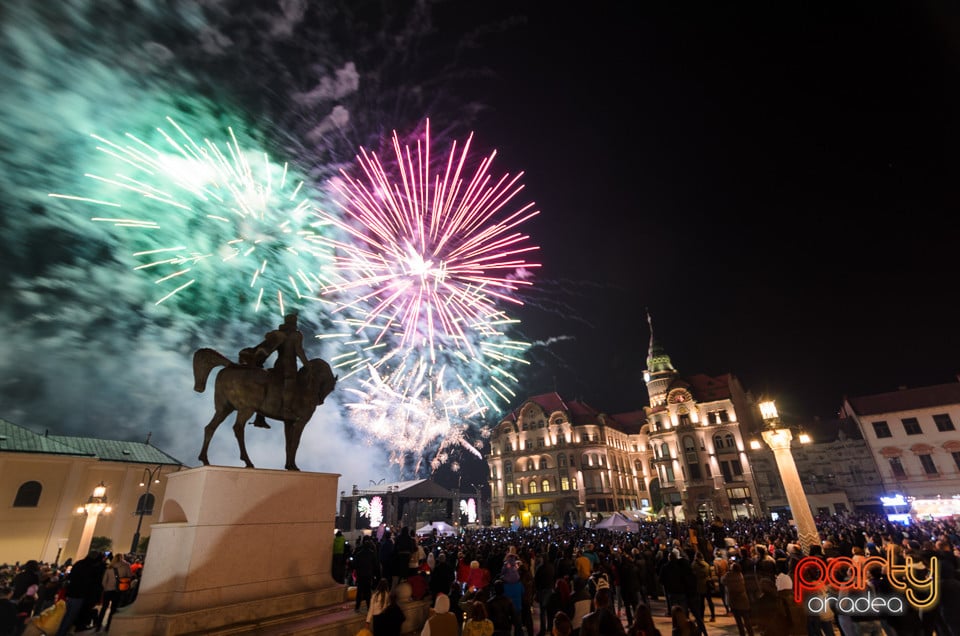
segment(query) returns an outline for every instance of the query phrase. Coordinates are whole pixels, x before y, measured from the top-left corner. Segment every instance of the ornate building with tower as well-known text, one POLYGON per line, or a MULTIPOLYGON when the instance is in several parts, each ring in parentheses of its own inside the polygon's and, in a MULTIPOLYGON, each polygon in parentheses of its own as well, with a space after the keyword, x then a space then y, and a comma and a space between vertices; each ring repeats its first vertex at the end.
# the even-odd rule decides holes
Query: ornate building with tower
POLYGON ((557 392, 527 398, 517 409, 506 414, 492 430, 488 459, 493 524, 531 526, 539 524, 580 525, 621 510, 635 517, 662 516, 679 519, 752 517, 762 514, 745 439, 759 429, 755 403, 734 375, 681 377, 652 332, 644 376, 650 404, 639 411, 609 415, 579 400, 564 400, 557 392))

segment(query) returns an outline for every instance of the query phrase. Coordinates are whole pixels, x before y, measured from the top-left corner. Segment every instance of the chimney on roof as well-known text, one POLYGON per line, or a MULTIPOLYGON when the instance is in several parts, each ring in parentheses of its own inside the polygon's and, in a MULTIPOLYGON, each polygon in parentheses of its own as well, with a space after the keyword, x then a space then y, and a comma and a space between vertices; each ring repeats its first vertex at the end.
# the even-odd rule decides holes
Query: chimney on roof
POLYGON ((149 445, 152 436, 152 432, 148 432, 148 434, 146 438, 145 443, 149 445))

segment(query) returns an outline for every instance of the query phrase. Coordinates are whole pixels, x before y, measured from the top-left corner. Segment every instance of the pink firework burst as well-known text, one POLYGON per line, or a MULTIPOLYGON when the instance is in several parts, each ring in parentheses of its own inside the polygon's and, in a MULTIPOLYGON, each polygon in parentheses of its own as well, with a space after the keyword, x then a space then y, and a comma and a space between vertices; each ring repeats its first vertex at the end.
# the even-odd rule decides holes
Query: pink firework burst
POLYGON ((522 304, 516 292, 529 283, 526 271, 540 265, 526 260, 526 255, 538 249, 516 228, 537 214, 533 203, 515 204, 524 187, 520 182, 523 173, 495 178, 490 171, 496 152, 482 159, 472 173, 469 167, 471 135, 459 150, 455 141, 439 170, 432 163, 429 119, 423 136, 412 146, 402 144, 394 131, 392 160, 386 167, 377 155, 361 148, 358 160, 364 178, 356 179, 342 171, 343 179, 333 183, 343 215, 321 213, 325 220, 341 230, 343 238, 330 240, 334 250, 333 279, 323 294, 348 299, 338 302, 336 310, 358 309, 363 317, 355 331, 372 331, 372 341, 406 349, 424 348, 432 360, 437 348, 464 348, 472 353, 479 338, 502 335, 504 315, 499 302, 522 304))

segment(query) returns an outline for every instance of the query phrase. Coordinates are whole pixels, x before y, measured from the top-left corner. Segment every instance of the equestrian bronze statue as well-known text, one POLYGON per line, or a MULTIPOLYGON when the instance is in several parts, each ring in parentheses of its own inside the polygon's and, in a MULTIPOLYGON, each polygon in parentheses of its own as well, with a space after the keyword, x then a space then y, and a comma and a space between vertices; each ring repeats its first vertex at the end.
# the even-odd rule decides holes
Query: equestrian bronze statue
POLYGON ((264 419, 269 418, 284 421, 286 470, 299 470, 296 464, 296 455, 303 430, 317 408, 334 389, 338 379, 327 362, 321 359, 307 359, 297 338, 291 336, 300 334, 295 328, 295 319, 288 316, 286 322, 278 330, 268 333, 263 343, 254 349, 245 349, 241 354, 241 363, 235 363, 211 348, 200 348, 193 355, 194 390, 201 393, 205 390, 208 377, 214 368, 224 367, 217 375, 214 394, 215 414, 204 429, 204 442, 198 458, 204 465, 209 465, 207 453, 210 442, 219 425, 233 412, 237 413, 233 429, 239 445, 240 457, 247 467, 254 467, 247 453, 244 435, 246 423, 256 414, 256 426, 269 428, 264 419), (262 368, 263 361, 274 351, 278 353, 277 363, 270 369, 262 368), (306 362, 299 370, 295 370, 297 357, 306 362), (290 359, 293 359, 293 372, 288 368, 290 359), (284 347, 284 338, 293 345, 284 347))

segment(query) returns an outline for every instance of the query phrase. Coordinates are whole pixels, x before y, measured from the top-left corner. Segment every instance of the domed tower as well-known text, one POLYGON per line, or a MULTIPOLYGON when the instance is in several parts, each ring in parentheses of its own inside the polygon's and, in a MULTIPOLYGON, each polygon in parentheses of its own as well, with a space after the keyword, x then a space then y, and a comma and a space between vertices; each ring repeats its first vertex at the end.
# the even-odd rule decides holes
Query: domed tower
POLYGON ((647 368, 644 372, 644 380, 647 387, 650 406, 654 408, 665 405, 667 397, 667 390, 678 374, 673 366, 669 356, 665 352, 663 348, 655 338, 652 326, 652 319, 648 310, 647 315, 650 333, 650 340, 647 361, 647 368))

